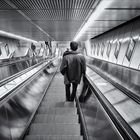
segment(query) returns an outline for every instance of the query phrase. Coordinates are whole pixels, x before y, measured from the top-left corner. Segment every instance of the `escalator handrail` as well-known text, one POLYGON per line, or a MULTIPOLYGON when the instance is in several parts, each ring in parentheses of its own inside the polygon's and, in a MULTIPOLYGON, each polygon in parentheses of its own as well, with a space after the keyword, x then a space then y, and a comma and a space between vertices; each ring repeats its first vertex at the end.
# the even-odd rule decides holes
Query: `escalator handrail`
POLYGON ((48 61, 49 60, 45 60, 43 61, 38 63, 28 68, 26 68, 26 69, 19 72, 4 79, 0 81, 0 87, 9 82, 10 81, 11 81, 16 78, 27 72, 36 67, 43 63, 48 61))
POLYGON ((5 66, 14 64, 19 62, 31 60, 33 58, 29 57, 31 58, 27 58, 16 60, 11 60, 8 62, 6 62, 0 63, 0 67, 4 67, 5 66))
POLYGON ((118 83, 117 83, 109 77, 105 76, 103 73, 98 70, 97 70, 89 65, 87 65, 89 68, 93 70, 98 74, 104 79, 106 80, 118 89, 124 93, 133 100, 139 104, 140 104, 140 97, 135 94, 121 85, 118 83))
POLYGON ((10 96, 11 92, 12 94, 14 90, 15 91, 19 89, 19 87, 24 86, 24 83, 25 85, 27 81, 36 75, 39 75, 37 74, 41 72, 39 71, 43 71, 51 62, 52 61, 49 62, 42 68, 28 78, 21 83, 15 87, 13 87, 15 88, 7 92, 9 93, 6 94, 2 96, 4 97, 1 97, 0 101, 0 105, 4 104, 2 103, 6 101, 4 100, 7 100, 9 94, 10 96))
POLYGON ((85 140, 89 140, 88 130, 87 129, 85 120, 82 109, 81 110, 81 106, 77 97, 77 95, 75 99, 77 106, 78 112, 80 119, 80 121, 82 132, 84 139, 85 140))
POLYGON ((105 97, 97 87, 87 75, 86 74, 86 78, 88 82, 90 87, 95 94, 95 95, 98 99, 101 104, 109 116, 116 127, 124 139, 125 140, 139 140, 139 137, 134 131, 122 117, 113 106, 105 97))
MULTIPOLYGON (((24 61, 28 61, 34 59, 31 57, 27 58, 20 58, 17 60, 11 60, 7 62, 0 62, 0 67, 4 67, 5 66, 10 65, 24 61)), ((38 59, 39 58, 43 58, 41 57, 35 57, 38 59)), ((8 58, 8 60, 9 60, 9 59, 8 58)))

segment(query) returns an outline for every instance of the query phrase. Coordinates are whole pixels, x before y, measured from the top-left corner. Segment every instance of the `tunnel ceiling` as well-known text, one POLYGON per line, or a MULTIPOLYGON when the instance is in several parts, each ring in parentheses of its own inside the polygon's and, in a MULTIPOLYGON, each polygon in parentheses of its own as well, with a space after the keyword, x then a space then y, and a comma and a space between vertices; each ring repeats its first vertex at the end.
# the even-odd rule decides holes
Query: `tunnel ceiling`
MULTIPOLYGON (((96 10, 100 5, 100 0, 0 0, 0 30, 6 31, 32 39, 39 41, 40 40, 46 40, 65 41, 69 41, 73 40, 76 34, 83 26, 87 21, 87 20, 92 13, 97 11, 96 10)), ((104 9, 100 15, 94 20, 92 24, 81 37, 80 40, 84 41, 91 38, 96 36, 117 26, 139 15, 140 15, 140 0, 101 0, 105 2, 110 1, 110 5, 104 9)))

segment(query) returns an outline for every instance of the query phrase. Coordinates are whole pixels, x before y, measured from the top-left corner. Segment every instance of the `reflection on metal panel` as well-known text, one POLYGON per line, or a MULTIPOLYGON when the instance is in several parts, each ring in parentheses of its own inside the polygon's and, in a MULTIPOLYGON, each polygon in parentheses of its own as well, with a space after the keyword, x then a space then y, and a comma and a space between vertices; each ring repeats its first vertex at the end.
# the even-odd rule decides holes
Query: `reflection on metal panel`
POLYGON ((97 49, 97 56, 99 56, 100 48, 100 44, 98 42, 97 49))
POLYGON ((11 132, 9 126, 9 122, 6 110, 4 106, 0 107, 0 139, 3 140, 11 140, 12 139, 11 136, 11 132))
POLYGON ((105 46, 104 42, 103 41, 101 48, 101 54, 103 57, 105 46))
MULTIPOLYGON (((114 81, 122 86, 129 91, 133 92, 132 93, 140 98, 140 72, 134 69, 132 69, 125 67, 120 66, 122 65, 118 65, 111 63, 109 63, 105 61, 102 61, 98 59, 93 58, 95 59, 91 59, 90 65, 92 64, 91 68, 92 67, 94 67, 96 70, 101 72, 114 81)), ((87 71, 88 74, 88 71, 92 74, 92 71, 89 70, 87 71)), ((98 76, 94 74, 94 77, 98 76)), ((91 78, 93 77, 91 76, 90 76, 91 78)))
POLYGON ((119 40, 116 44, 116 46, 114 54, 116 59, 117 59, 119 54, 121 45, 120 41, 119 40))
POLYGON ((26 125, 30 118, 32 114, 36 108, 40 99, 44 93, 44 90, 49 83, 49 81, 53 74, 56 69, 54 68, 55 69, 54 71, 50 73, 44 74, 43 73, 39 75, 34 79, 27 85, 27 84, 19 90, 14 93, 14 96, 1 104, 0 109, 0 139, 3 140, 15 140, 19 139, 23 132, 26 126, 26 125))
POLYGON ((137 69, 139 69, 140 67, 139 68, 140 64, 140 58, 139 60, 140 53, 140 49, 139 45, 140 47, 140 42, 139 38, 134 41, 136 41, 135 45, 135 49, 134 49, 133 53, 130 64, 130 67, 137 69))
MULTIPOLYGON (((139 114, 140 114, 140 104, 133 100, 135 99, 129 97, 128 94, 125 94, 124 91, 122 91, 118 89, 107 81, 100 78, 101 79, 96 80, 92 80, 92 81, 94 84, 96 88, 100 90, 101 91, 99 95, 100 97, 100 94, 104 95, 106 98, 113 106, 125 121, 126 121, 130 128, 132 128, 134 131, 134 135, 137 134, 136 137, 139 138, 140 134, 140 124, 139 122, 140 118, 139 114), (106 82, 106 86, 105 84, 106 82)), ((127 84, 125 86, 129 84, 127 82, 127 84)), ((130 72, 129 70, 128 74, 130 72)), ((90 77, 89 79, 91 79, 90 77)), ((135 94, 134 92, 133 94, 135 94)), ((87 74, 88 76, 88 73, 87 74)), ((130 95, 130 92, 129 93, 130 95)))
POLYGON ((111 51, 111 43, 109 41, 106 54, 108 57, 108 59, 111 51))
POLYGON ((128 60, 129 62, 130 60, 135 46, 135 40, 133 39, 131 39, 128 47, 125 55, 128 60))
POLYGON ((82 104, 82 110, 84 115, 85 121, 86 124, 89 137, 89 140, 97 139, 100 140, 107 140, 111 139, 116 140, 123 140, 123 139, 115 127, 105 111, 101 105, 98 100, 95 96, 93 92, 92 91, 92 95, 85 104, 82 104))

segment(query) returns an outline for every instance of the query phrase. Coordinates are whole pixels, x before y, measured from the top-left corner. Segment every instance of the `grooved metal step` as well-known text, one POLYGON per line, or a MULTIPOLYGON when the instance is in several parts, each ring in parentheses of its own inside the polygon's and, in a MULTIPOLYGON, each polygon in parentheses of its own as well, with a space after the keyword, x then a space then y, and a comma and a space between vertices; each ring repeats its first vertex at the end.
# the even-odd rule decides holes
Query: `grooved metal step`
POLYGON ((78 124, 78 116, 76 115, 70 116, 72 115, 64 115, 66 116, 60 115, 48 115, 38 114, 40 115, 36 115, 35 118, 34 123, 73 123, 78 124))
POLYGON ((34 120, 30 127, 28 135, 26 136, 24 140, 83 140, 83 138, 80 133, 80 125, 78 119, 77 109, 75 103, 76 102, 66 102, 65 95, 64 85, 62 81, 63 79, 59 73, 56 75, 49 88, 46 95, 43 100, 38 110, 34 120))
POLYGON ((47 135, 49 136, 43 135, 30 135, 26 137, 25 140, 83 140, 83 137, 81 136, 72 136, 68 135, 64 136, 66 135, 60 136, 55 135, 57 136, 51 136, 47 135))
POLYGON ((38 123, 33 123, 30 128, 29 135, 75 135, 80 136, 80 125, 76 124, 69 124, 53 123, 48 123, 44 124, 38 123))
POLYGON ((65 114, 69 115, 68 114, 72 115, 76 115, 77 113, 77 109, 75 108, 66 107, 64 108, 59 107, 51 108, 44 107, 40 107, 38 111, 38 114, 60 114, 67 115, 65 114))
POLYGON ((49 101, 44 101, 42 102, 40 107, 70 107, 75 108, 76 107, 74 102, 62 102, 62 101, 54 103, 54 101, 47 100, 49 101))

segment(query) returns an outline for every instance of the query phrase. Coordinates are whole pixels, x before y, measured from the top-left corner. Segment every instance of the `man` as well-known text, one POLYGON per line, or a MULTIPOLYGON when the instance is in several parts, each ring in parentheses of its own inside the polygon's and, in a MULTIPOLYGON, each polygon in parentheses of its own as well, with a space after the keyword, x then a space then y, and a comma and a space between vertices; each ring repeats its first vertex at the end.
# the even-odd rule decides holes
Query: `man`
POLYGON ((30 65, 35 65, 37 62, 36 55, 37 57, 36 51, 36 47, 32 42, 31 46, 32 56, 32 64, 30 65))
POLYGON ((63 57, 62 62, 60 67, 60 71, 64 77, 64 81, 66 93, 66 101, 74 101, 76 95, 77 87, 81 80, 82 75, 85 75, 86 67, 85 59, 83 55, 78 53, 77 51, 78 47, 78 43, 73 41, 73 42, 70 43, 70 49, 72 50, 64 54, 63 57), (70 94, 70 88, 72 84, 72 94, 70 94))
POLYGON ((68 47, 64 53, 63 52, 63 57, 69 53, 69 49, 68 47))

